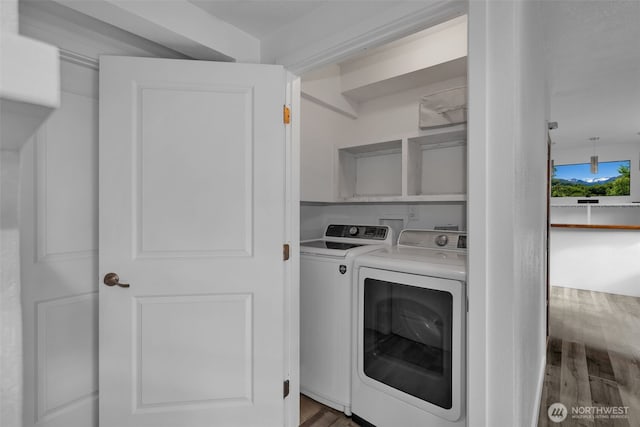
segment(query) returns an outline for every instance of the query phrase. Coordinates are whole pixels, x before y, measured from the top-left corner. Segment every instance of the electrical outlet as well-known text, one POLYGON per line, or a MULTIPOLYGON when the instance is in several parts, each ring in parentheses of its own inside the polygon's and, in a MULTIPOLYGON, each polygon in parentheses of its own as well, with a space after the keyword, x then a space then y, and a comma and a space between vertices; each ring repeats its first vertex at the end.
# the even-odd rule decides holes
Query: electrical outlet
POLYGON ((418 216, 418 209, 416 205, 409 205, 408 208, 408 218, 411 219, 416 219, 418 216))

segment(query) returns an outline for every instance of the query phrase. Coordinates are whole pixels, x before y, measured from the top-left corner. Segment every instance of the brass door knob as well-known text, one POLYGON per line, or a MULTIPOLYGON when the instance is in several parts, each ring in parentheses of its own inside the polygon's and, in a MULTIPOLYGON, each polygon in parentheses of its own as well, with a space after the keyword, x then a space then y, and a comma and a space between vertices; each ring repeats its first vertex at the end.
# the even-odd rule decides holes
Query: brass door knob
POLYGON ((126 288, 130 287, 130 285, 126 283, 120 283, 119 280, 119 276, 115 273, 109 273, 104 276, 104 277, 103 281, 105 285, 110 286, 114 286, 116 285, 120 287, 126 288))

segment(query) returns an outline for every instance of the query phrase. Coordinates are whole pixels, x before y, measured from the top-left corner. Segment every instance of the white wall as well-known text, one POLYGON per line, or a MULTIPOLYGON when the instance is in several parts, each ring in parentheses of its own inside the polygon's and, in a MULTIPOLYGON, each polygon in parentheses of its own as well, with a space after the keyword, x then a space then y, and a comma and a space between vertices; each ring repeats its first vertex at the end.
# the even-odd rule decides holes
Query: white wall
POLYGON ((353 119, 302 97, 301 102, 301 141, 300 145, 301 195, 303 200, 310 201, 330 202, 334 200, 335 177, 333 164, 335 153, 335 146, 340 144, 350 132, 353 119))
POLYGON ((19 224, 18 215, 19 169, 19 152, 14 150, 0 150, 0 170, 2 173, 0 192, 1 201, 0 208, 0 226, 4 229, 17 229, 19 224))
POLYGON ((539 8, 541 2, 469 2, 469 54, 468 217, 469 252, 468 289, 469 296, 468 413, 469 426, 534 426, 537 420, 538 406, 544 370, 545 340, 545 272, 546 128, 548 106, 539 8))
POLYGON ((357 118, 356 103, 345 97, 342 92, 341 70, 339 64, 334 64, 306 73, 302 77, 302 97, 311 100, 319 105, 321 105, 352 118, 357 118))
POLYGON ((550 282, 552 286, 566 287, 640 297, 640 262, 640 231, 634 230, 567 229, 552 229, 550 243, 551 258, 550 263, 550 282))
MULTIPOLYGON (((504 283, 505 287, 514 285, 513 307, 516 374, 514 378, 515 388, 515 425, 525 425, 537 419, 542 388, 546 349, 546 295, 547 235, 546 231, 547 171, 548 136, 547 121, 550 107, 545 73, 547 66, 543 49, 543 34, 541 30, 541 2, 531 1, 522 3, 515 29, 520 32, 519 37, 521 45, 519 51, 520 68, 518 77, 520 81, 517 93, 516 125, 518 129, 514 160, 514 236, 512 245, 514 250, 514 284, 504 283)), ((489 310, 495 310, 495 306, 489 306, 489 310)), ((506 319, 497 318, 501 323, 506 319)))
MULTIPOLYGON (((616 203, 636 201, 640 201, 640 141, 626 144, 621 144, 609 145, 597 148, 595 152, 598 156, 600 162, 623 160, 630 160, 631 184, 631 195, 628 197, 607 197, 599 198, 601 203, 616 203)), ((552 158, 556 165, 582 163, 588 163, 590 159, 594 154, 594 148, 589 146, 584 147, 556 148, 552 148, 552 158)), ((552 204, 566 204, 577 203, 578 198, 570 197, 552 198, 552 204)))
POLYGON ((423 86, 381 97, 360 103, 358 110, 359 114, 358 119, 353 121, 355 125, 351 128, 351 132, 346 138, 345 143, 351 145, 386 141, 395 138, 417 133, 419 129, 419 108, 420 99, 424 96, 444 89, 466 85, 466 78, 460 77, 423 86))
POLYGON ((5 0, 0 3, 0 31, 16 33, 18 32, 18 0, 5 0))
POLYGON ((414 76, 420 76, 430 83, 443 79, 443 73, 435 70, 443 70, 446 64, 460 59, 464 59, 467 55, 467 16, 461 16, 408 37, 373 50, 366 55, 345 61, 340 64, 341 78, 341 89, 346 96, 356 99, 368 99, 408 88, 401 83, 398 79, 411 82, 414 76), (441 75, 434 81, 433 75, 441 75), (429 70, 426 76, 424 70, 429 70))
POLYGON ((19 427, 23 426, 22 419, 22 316, 20 300, 21 293, 19 245, 20 241, 18 222, 19 162, 19 153, 15 151, 0 150, 0 170, 1 174, 0 187, 0 348, 0 376, 2 383, 0 390, 0 425, 8 427, 19 427))

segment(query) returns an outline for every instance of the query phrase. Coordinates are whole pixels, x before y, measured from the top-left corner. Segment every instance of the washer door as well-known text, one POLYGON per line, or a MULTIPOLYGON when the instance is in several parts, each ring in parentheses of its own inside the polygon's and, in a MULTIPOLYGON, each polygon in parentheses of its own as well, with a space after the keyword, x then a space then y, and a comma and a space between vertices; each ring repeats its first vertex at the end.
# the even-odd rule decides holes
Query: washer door
POLYGON ((459 418, 462 411, 463 335, 464 313, 462 309, 464 300, 463 285, 458 281, 366 268, 360 268, 358 286, 357 367, 359 376, 363 382, 401 400, 452 421, 459 418))

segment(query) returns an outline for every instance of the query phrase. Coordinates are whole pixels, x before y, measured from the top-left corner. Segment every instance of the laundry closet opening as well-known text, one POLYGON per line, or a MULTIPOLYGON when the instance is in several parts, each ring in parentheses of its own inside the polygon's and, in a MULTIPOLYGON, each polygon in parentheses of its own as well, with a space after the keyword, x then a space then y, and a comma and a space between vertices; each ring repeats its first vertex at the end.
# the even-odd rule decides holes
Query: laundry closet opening
POLYGON ((300 425, 313 426, 315 421, 343 417, 344 425, 355 425, 359 418, 351 419, 352 385, 350 380, 356 362, 352 343, 355 339, 353 254, 365 253, 372 248, 342 249, 341 262, 334 269, 327 257, 317 257, 314 266, 306 260, 305 242, 331 239, 331 227, 355 227, 354 235, 333 236, 334 240, 394 246, 402 229, 435 230, 466 233, 467 205, 466 89, 467 88, 467 17, 464 15, 376 48, 369 49, 340 62, 301 74, 301 137, 300 137, 301 335, 300 385, 301 395, 300 425), (388 230, 391 241, 367 241, 359 230, 366 228, 388 230), (342 289, 335 280, 349 283, 349 289, 342 289), (318 353, 320 348, 325 348, 326 357, 318 353), (342 265, 346 273, 341 274, 338 269, 342 265), (321 260, 325 269, 316 266, 321 260))

